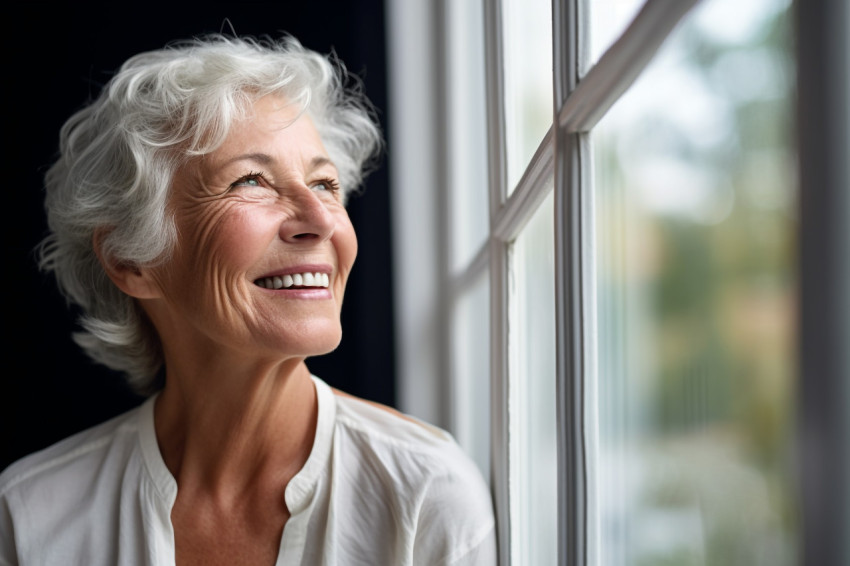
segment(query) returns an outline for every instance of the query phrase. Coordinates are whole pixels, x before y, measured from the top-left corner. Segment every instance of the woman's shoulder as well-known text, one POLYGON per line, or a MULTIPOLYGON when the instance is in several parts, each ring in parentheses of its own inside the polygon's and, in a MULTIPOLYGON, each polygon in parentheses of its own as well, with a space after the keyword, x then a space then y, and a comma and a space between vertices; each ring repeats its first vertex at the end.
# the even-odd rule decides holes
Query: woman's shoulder
POLYGON ((38 490, 58 482, 68 487, 73 477, 85 478, 90 477, 85 471, 97 467, 107 454, 112 454, 126 446, 126 442, 137 429, 137 417, 138 407, 113 418, 67 437, 47 447, 23 457, 9 465, 0 475, 0 498, 4 498, 13 490, 38 490))
POLYGON ((450 433, 436 426, 383 404, 354 396, 333 388, 337 406, 337 422, 368 435, 373 436, 377 440, 409 446, 414 449, 419 448, 426 450, 430 448, 444 449, 456 442, 450 433))
POLYGON ((396 505, 393 514, 400 525, 405 525, 412 537, 411 544, 418 563, 441 564, 495 564, 495 522, 490 490, 479 468, 447 431, 387 406, 334 391, 337 406, 335 440, 335 451, 345 466, 344 478, 352 483, 352 491, 369 506, 368 502, 378 500, 396 505))
POLYGON ((425 460, 429 461, 429 470, 436 471, 443 467, 456 468, 463 467, 468 463, 465 454, 451 433, 437 426, 388 406, 351 395, 334 389, 334 397, 336 401, 336 436, 341 435, 351 441, 362 446, 368 445, 370 450, 377 453, 390 453, 421 461, 425 460))
POLYGON ((441 476, 445 478, 461 478, 479 485, 484 481, 476 465, 448 431, 391 407, 332 389, 336 407, 334 421, 334 441, 341 444, 340 449, 352 448, 352 458, 362 457, 373 464, 379 461, 388 466, 406 467, 410 470, 401 470, 408 479, 422 474, 424 481, 432 482, 441 476))
MULTIPOLYGON (((122 542, 125 548, 134 547, 127 537, 136 536, 144 540, 143 515, 153 497, 154 489, 146 489, 153 483, 145 470, 142 437, 152 425, 143 405, 64 439, 46 448, 19 459, 0 474, 0 562, 44 564, 117 564, 122 542)), ((152 522, 144 520, 144 528, 150 530, 152 522)))

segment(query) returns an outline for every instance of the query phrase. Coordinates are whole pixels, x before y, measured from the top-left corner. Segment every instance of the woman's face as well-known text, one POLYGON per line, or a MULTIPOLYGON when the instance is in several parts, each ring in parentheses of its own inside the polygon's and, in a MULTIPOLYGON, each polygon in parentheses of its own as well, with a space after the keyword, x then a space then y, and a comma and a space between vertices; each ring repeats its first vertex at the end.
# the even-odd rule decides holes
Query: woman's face
POLYGON ((357 239, 343 203, 337 173, 310 118, 281 97, 267 96, 255 102, 253 115, 234 126, 222 147, 181 167, 175 175, 169 204, 177 227, 177 248, 169 261, 151 272, 160 296, 143 302, 161 337, 165 350, 193 348, 205 356, 227 351, 299 358, 333 351, 341 339, 340 312, 346 282, 356 256, 357 239))

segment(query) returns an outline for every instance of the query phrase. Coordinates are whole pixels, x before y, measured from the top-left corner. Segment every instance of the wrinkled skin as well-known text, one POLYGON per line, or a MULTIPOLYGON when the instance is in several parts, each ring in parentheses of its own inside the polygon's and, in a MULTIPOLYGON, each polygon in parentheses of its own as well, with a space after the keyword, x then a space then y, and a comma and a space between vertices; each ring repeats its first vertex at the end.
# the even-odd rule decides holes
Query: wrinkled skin
POLYGON ((309 116, 297 116, 297 108, 276 97, 266 97, 256 102, 254 119, 237 124, 220 149, 177 170, 170 204, 178 231, 178 246, 171 260, 149 272, 156 291, 144 304, 167 349, 179 346, 183 356, 188 346, 204 357, 233 349, 256 357, 307 356, 328 353, 341 341, 340 310, 346 282, 356 255, 356 236, 341 199, 336 171, 309 116), (268 290, 255 285, 255 279, 298 266, 321 266, 329 272, 331 284, 327 291, 268 290))

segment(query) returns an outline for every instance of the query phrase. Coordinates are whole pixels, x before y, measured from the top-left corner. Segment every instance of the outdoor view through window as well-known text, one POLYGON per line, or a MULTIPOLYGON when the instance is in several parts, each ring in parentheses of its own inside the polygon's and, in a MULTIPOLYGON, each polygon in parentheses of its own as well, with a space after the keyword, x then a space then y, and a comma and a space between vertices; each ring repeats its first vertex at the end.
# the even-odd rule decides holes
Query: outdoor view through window
MULTIPOLYGON (((595 411, 588 411, 588 423, 598 439, 591 468, 593 549, 601 565, 642 565, 783 566, 797 563, 800 520, 794 473, 794 396, 796 385, 796 155, 792 143, 794 73, 788 0, 703 0, 679 25, 635 84, 591 132, 595 167, 597 367, 595 411)), ((611 11, 594 1, 594 37, 603 42, 613 35, 605 14, 632 3, 609 0, 611 11)), ((608 46, 596 43, 595 54, 608 46)))

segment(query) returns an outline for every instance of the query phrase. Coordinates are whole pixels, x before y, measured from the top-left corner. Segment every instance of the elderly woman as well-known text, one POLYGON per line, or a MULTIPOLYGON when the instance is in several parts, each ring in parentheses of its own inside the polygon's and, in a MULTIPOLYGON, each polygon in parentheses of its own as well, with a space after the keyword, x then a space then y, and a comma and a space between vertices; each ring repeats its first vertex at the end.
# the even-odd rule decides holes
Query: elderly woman
POLYGON ((129 59, 93 103, 72 116, 61 130, 60 157, 46 175, 46 206, 51 232, 41 248, 43 266, 53 271, 63 292, 86 313, 78 342, 94 360, 124 372, 134 387, 151 395, 140 407, 14 463, 0 477, 0 564, 179 564, 369 564, 494 564, 494 520, 488 491, 478 471, 447 433, 383 407, 335 391, 308 370, 304 359, 332 351, 341 340, 340 307, 358 246, 344 203, 382 142, 367 101, 347 85, 344 67, 286 37, 279 41, 214 36, 183 42, 129 59))

